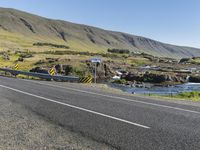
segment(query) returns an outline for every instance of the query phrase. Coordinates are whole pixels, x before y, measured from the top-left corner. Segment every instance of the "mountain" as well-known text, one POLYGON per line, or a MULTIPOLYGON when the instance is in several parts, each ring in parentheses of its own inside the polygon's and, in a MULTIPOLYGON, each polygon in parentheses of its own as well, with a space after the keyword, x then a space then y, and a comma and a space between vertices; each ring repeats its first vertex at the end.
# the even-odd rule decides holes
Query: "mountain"
POLYGON ((178 58, 200 56, 200 49, 173 45, 160 42, 147 38, 124 33, 105 30, 98 28, 85 25, 75 24, 70 22, 58 20, 54 20, 42 17, 24 12, 18 10, 5 8, 0 8, 0 49, 9 48, 32 48, 34 42, 47 42, 63 44, 69 46, 72 50, 83 51, 91 51, 106 52, 108 48, 112 48, 127 49, 134 52, 144 52, 156 56, 163 57, 178 58))

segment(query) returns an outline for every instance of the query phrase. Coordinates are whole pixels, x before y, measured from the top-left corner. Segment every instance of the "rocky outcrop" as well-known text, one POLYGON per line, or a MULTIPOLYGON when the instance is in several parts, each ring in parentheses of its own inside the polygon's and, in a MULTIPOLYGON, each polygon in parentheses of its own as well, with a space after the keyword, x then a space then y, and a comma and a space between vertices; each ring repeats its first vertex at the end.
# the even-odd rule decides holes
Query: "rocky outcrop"
POLYGON ((196 76, 190 76, 189 78, 189 82, 198 83, 200 83, 200 75, 196 76))
POLYGON ((126 79, 128 81, 133 81, 144 82, 155 83, 172 82, 179 82, 183 83, 187 81, 186 80, 187 76, 185 75, 168 74, 158 74, 150 73, 146 72, 145 74, 137 74, 129 73, 128 75, 124 75, 123 74, 122 79, 126 79))
MULTIPOLYGON (((102 63, 97 63, 97 73, 96 71, 97 75, 97 80, 100 81, 112 78, 115 74, 115 72, 109 64, 109 63, 104 62, 102 63)), ((90 74, 94 74, 94 70, 95 68, 94 64, 89 61, 86 61, 86 63, 90 72, 92 73, 90 74)))
POLYGON ((65 75, 71 75, 73 71, 73 66, 65 64, 58 64, 54 66, 56 67, 55 68, 57 72, 57 73, 65 75))

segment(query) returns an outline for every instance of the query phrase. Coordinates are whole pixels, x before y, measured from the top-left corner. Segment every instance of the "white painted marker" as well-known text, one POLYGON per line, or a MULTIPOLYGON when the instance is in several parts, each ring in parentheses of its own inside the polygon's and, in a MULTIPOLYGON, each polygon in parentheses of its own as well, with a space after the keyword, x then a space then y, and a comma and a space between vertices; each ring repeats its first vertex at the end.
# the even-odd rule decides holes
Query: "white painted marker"
MULTIPOLYGON (((165 108, 170 109, 182 111, 191 113, 200 114, 200 112, 199 111, 195 111, 181 108, 177 107, 170 106, 166 105, 153 103, 149 102, 147 102, 131 99, 126 98, 122 97, 114 96, 103 94, 101 94, 93 92, 82 90, 77 89, 68 87, 64 87, 56 85, 48 84, 41 83, 34 81, 27 80, 25 81, 32 82, 38 84, 44 85, 46 86, 50 86, 59 88, 66 89, 78 92, 82 92, 83 93, 95 95, 109 98, 118 99, 126 101, 140 103, 153 106, 165 108)), ((110 101, 108 98, 107 101, 110 101)), ((23 78, 22 80, 24 80, 23 78)))
POLYGON ((87 112, 101 116, 115 120, 129 124, 140 127, 144 128, 149 129, 150 127, 136 123, 126 120, 122 119, 112 116, 101 113, 91 110, 83 108, 69 104, 61 102, 51 99, 40 96, 33 94, 23 91, 10 87, 2 85, 0 85, 0 87, 10 90, 20 93, 34 97, 45 100, 46 101, 52 102, 58 104, 62 105, 76 109, 87 112))

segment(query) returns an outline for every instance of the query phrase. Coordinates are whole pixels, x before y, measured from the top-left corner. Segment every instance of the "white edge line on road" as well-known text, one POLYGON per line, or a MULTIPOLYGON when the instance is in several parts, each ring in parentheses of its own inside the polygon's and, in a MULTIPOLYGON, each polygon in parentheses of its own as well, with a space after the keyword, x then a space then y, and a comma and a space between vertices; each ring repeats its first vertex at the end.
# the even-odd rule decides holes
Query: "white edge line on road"
POLYGON ((55 103, 69 107, 83 111, 87 112, 101 116, 109 118, 115 120, 129 124, 140 127, 147 129, 150 129, 150 127, 136 123, 122 119, 108 115, 94 111, 83 108, 76 106, 61 102, 51 99, 40 96, 26 92, 13 88, 7 86, 1 85, 0 86, 0 87, 10 90, 20 93, 34 97, 45 100, 46 101, 52 102, 55 103))
POLYGON ((199 111, 195 111, 181 108, 177 107, 170 106, 166 105, 159 104, 148 102, 141 101, 132 99, 125 98, 121 97, 108 95, 96 93, 95 92, 91 92, 83 90, 76 89, 74 88, 64 87, 56 85, 42 83, 35 81, 26 80, 26 81, 31 82, 38 84, 45 85, 45 86, 49 86, 65 89, 72 90, 78 92, 90 94, 94 95, 101 96, 105 97, 110 98, 118 99, 131 102, 141 103, 143 104, 155 106, 160 107, 171 109, 182 111, 193 113, 198 114, 200 114, 200 112, 199 111))

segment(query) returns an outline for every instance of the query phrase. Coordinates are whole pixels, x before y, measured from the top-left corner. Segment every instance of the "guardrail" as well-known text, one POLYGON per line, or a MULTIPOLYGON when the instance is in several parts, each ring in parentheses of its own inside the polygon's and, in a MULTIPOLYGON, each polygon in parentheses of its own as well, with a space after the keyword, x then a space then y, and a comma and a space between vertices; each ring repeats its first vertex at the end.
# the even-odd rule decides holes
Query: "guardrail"
POLYGON ((52 76, 48 74, 39 73, 31 72, 22 71, 9 69, 10 68, 0 68, 0 71, 8 72, 12 74, 13 75, 20 75, 18 74, 25 75, 35 77, 37 77, 43 79, 52 80, 50 79, 57 81, 65 81, 78 82, 79 80, 79 78, 78 77, 70 76, 66 76, 56 75, 52 76))

